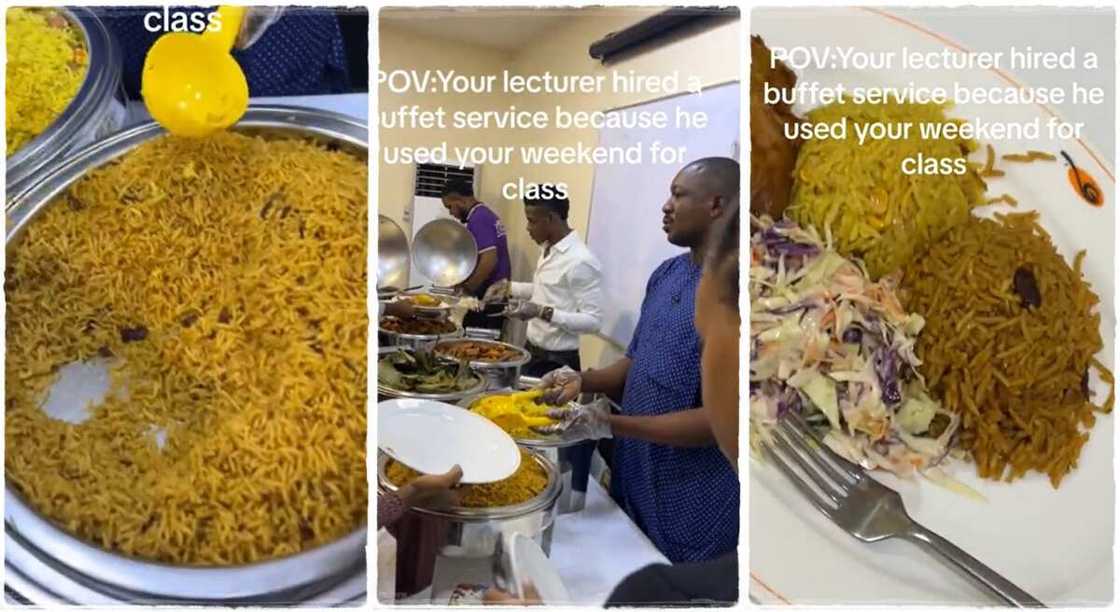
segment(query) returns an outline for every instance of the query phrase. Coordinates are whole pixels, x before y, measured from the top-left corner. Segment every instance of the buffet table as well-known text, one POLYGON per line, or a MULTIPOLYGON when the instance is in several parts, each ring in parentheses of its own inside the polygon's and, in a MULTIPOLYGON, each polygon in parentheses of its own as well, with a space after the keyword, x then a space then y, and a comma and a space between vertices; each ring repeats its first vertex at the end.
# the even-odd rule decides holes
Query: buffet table
MULTIPOLYGON (((592 479, 588 484, 585 509, 575 513, 558 515, 553 530, 550 558, 573 599, 570 604, 601 606, 615 586, 627 575, 648 564, 669 562, 612 499, 598 482, 592 479)), ((395 541, 382 529, 378 534, 378 599, 383 603, 392 603, 395 541)), ((430 588, 397 603, 423 605, 446 605, 451 591, 432 593, 430 588)), ((455 569, 465 583, 478 582, 477 576, 487 568, 465 563, 455 569)))

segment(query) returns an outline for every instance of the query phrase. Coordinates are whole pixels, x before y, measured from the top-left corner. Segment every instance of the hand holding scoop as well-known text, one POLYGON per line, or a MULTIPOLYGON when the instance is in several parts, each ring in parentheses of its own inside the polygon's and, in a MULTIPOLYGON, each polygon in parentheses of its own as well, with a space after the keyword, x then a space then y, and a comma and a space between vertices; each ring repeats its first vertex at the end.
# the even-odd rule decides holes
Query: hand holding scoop
POLYGON ((221 6, 218 11, 221 29, 200 34, 173 32, 162 35, 148 52, 143 67, 141 92, 147 109, 155 120, 173 134, 191 137, 201 137, 226 128, 237 122, 247 110, 249 93, 247 81, 240 67, 229 52, 238 36, 246 9, 241 6, 221 6))

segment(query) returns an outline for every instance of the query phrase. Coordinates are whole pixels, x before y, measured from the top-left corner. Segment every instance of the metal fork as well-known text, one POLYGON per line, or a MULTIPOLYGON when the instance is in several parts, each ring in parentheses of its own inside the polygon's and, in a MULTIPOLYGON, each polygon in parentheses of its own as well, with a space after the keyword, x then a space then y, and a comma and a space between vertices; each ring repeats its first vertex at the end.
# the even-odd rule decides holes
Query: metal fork
POLYGON ((800 415, 791 412, 780 418, 772 442, 763 444, 762 450, 814 506, 828 518, 858 540, 869 543, 894 538, 901 538, 914 543, 966 573, 1009 605, 1017 607, 1046 607, 1041 602, 941 536, 915 522, 907 513, 900 495, 866 474, 863 469, 828 448, 809 427, 800 415), (813 488, 792 466, 788 459, 792 460, 817 487, 813 488))

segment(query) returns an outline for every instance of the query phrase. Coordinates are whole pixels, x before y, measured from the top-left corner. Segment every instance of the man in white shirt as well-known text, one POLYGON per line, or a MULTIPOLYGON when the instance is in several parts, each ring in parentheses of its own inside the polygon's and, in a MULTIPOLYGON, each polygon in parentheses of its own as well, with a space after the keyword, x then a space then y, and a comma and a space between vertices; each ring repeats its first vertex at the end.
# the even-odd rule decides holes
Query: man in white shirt
POLYGON ((525 209, 528 233, 543 248, 531 283, 498 282, 487 291, 484 302, 510 297, 523 301, 510 316, 529 320, 527 332, 527 348, 533 357, 523 370, 526 375, 539 377, 552 370, 566 365, 580 371, 579 335, 599 332, 602 321, 601 263, 568 225, 569 200, 553 197, 545 199, 525 199, 525 209))

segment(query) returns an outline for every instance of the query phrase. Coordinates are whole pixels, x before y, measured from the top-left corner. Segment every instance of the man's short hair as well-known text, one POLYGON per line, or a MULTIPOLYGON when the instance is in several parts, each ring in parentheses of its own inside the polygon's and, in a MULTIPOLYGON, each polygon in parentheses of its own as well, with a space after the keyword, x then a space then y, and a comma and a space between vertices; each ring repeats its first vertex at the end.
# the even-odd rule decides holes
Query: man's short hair
POLYGON ((473 185, 468 181, 464 179, 452 179, 446 183, 441 193, 441 197, 457 196, 464 197, 474 197, 473 185))
POLYGON ((562 219, 566 221, 568 217, 570 206, 569 198, 554 196, 549 197, 537 198, 524 198, 524 202, 525 206, 532 206, 545 208, 555 213, 562 219))
POLYGON ((700 173, 704 177, 705 183, 716 195, 729 199, 736 195, 739 191, 740 171, 740 164, 732 158, 724 157, 708 157, 699 159, 689 163, 686 167, 700 173))

